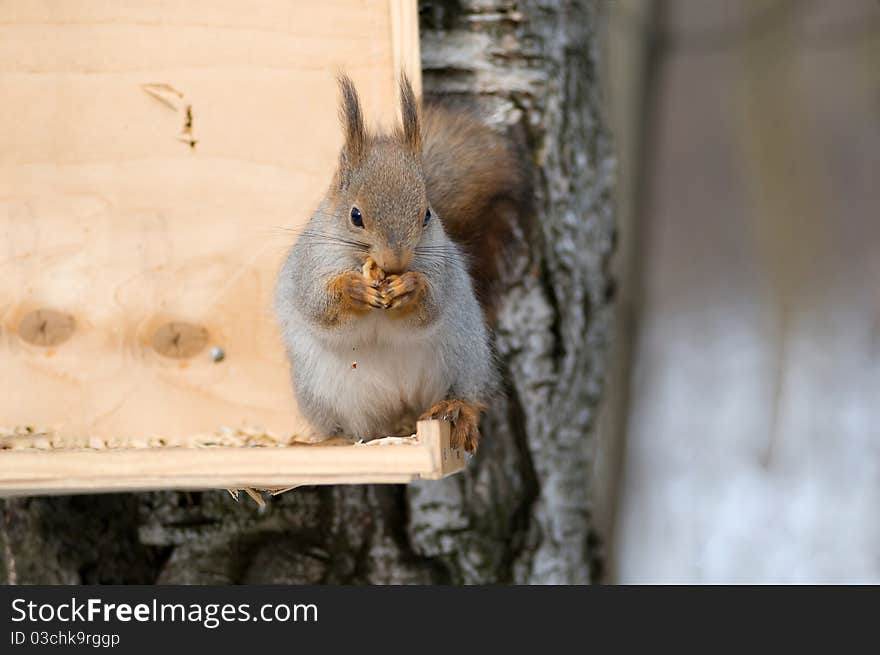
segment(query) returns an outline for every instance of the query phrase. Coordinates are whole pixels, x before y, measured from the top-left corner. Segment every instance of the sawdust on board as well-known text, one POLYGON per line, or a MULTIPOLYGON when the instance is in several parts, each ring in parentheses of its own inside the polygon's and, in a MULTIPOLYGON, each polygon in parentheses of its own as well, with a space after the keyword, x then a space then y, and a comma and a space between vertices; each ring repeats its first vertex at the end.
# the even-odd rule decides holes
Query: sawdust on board
POLYGON ((78 450, 139 449, 162 448, 246 447, 335 446, 375 446, 417 444, 417 435, 382 437, 366 441, 340 437, 317 441, 293 434, 279 435, 258 429, 222 427, 215 432, 173 437, 121 438, 73 437, 59 435, 56 431, 28 426, 17 426, 10 428, 0 427, 0 450, 78 450))
POLYGON ((12 450, 31 449, 47 450, 62 449, 66 450, 77 449, 99 450, 112 449, 128 449, 214 447, 275 447, 295 445, 299 442, 296 435, 277 435, 257 429, 222 427, 215 432, 173 437, 162 436, 127 438, 110 438, 63 436, 53 430, 29 426, 15 426, 11 428, 0 427, 0 449, 12 450))

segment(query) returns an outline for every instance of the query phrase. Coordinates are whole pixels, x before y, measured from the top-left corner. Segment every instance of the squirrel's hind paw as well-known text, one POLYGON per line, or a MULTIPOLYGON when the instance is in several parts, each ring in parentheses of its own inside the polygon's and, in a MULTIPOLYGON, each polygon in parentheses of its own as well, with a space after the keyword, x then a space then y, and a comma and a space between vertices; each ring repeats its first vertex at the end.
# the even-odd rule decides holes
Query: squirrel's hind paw
POLYGON ((436 404, 421 416, 422 420, 432 419, 439 420, 446 420, 451 422, 451 445, 456 448, 462 447, 469 453, 475 453, 478 447, 480 438, 479 425, 480 414, 484 407, 478 403, 456 400, 445 400, 436 404))

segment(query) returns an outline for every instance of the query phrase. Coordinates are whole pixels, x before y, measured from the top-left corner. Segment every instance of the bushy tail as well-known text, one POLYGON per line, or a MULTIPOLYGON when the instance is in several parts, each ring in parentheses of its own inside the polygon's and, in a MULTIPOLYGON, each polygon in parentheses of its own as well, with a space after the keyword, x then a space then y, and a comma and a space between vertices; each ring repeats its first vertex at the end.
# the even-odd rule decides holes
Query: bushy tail
POLYGON ((423 163, 429 201, 438 213, 449 236, 464 248, 468 256, 474 287, 485 313, 490 320, 494 317, 495 304, 501 287, 500 275, 513 238, 516 225, 524 226, 533 211, 531 186, 523 159, 507 139, 493 131, 470 112, 446 108, 438 104, 426 104, 423 111, 423 163))

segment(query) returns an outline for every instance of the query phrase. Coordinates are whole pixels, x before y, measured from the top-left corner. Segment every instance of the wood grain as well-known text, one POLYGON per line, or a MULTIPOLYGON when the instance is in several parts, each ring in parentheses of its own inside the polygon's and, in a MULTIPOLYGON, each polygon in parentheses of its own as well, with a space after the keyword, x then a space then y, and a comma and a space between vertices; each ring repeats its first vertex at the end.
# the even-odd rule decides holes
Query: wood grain
POLYGON ((337 126, 335 72, 347 69, 362 94, 367 116, 388 124, 396 117, 396 70, 402 66, 419 83, 416 2, 333 0, 317 3, 269 1, 254 7, 231 1, 161 4, 81 0, 59 3, 16 1, 0 4, 0 97, 5 98, 0 139, 0 426, 33 425, 62 435, 122 438, 199 433, 227 426, 250 426, 284 434, 303 429, 289 387, 287 366, 271 312, 272 285, 282 256, 329 183, 341 137, 337 126), (19 327, 34 311, 69 316, 71 333, 55 344, 23 339, 19 327), (161 330, 175 324, 192 326, 199 344, 166 343, 161 330), (221 346, 226 357, 214 363, 209 352, 221 346), (167 344, 163 355, 153 345, 167 344))

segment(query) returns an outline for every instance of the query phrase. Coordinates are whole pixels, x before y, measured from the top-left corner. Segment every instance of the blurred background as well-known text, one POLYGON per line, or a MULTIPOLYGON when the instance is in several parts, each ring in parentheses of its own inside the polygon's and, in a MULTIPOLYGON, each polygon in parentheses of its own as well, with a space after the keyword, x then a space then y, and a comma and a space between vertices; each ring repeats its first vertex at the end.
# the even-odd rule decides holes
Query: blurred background
POLYGON ((734 3, 723 0, 610 1, 604 49, 607 109, 619 156, 617 201, 621 230, 619 323, 622 335, 615 348, 616 371, 604 417, 596 496, 599 522, 612 537, 608 550, 608 582, 880 582, 880 6, 878 0, 754 0, 734 3))

